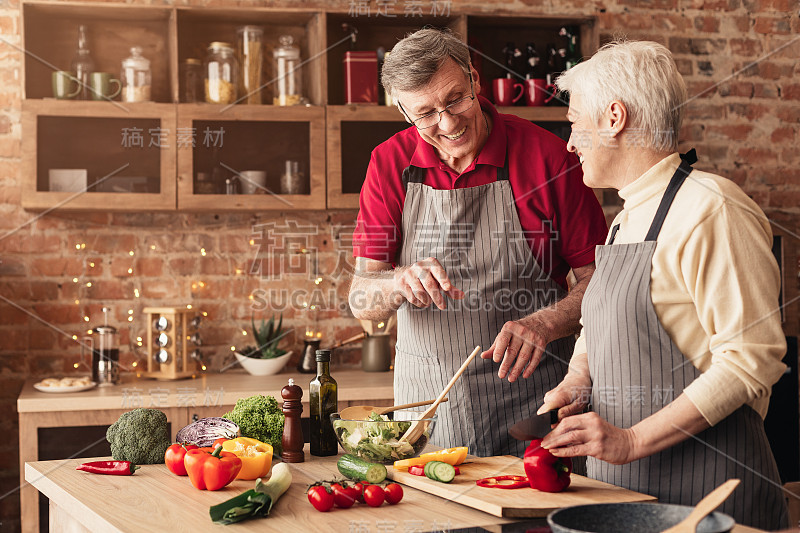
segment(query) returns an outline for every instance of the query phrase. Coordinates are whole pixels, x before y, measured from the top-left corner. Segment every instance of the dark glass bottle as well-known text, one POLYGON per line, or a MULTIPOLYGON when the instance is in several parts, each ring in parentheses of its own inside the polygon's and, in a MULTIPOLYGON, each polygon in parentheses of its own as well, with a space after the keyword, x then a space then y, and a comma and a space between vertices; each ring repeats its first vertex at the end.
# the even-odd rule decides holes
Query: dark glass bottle
POLYGON ((329 367, 331 356, 331 350, 317 350, 316 354, 317 370, 317 376, 309 383, 310 431, 310 454, 317 456, 329 456, 338 454, 338 444, 330 418, 330 415, 338 411, 338 405, 337 382, 330 376, 329 367))
POLYGON ((527 66, 525 75, 526 79, 546 79, 546 70, 543 65, 534 43, 527 43, 526 48, 527 66))

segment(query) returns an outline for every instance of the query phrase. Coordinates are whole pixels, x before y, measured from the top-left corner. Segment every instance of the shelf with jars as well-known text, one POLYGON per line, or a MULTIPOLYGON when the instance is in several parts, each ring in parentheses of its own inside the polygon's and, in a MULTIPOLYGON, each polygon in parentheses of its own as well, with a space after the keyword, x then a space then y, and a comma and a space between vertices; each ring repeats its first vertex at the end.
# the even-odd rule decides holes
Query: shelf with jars
POLYGON ((567 108, 519 97, 515 104, 493 94, 494 81, 515 91, 547 94, 547 84, 533 84, 551 59, 556 68, 594 51, 599 41, 593 19, 519 15, 512 10, 493 15, 428 11, 361 14, 326 8, 306 9, 279 2, 270 7, 142 6, 22 0, 24 60, 23 165, 26 170, 22 205, 27 209, 133 210, 146 209, 212 211, 355 208, 372 148, 407 126, 377 81, 383 54, 405 35, 423 26, 448 28, 470 44, 485 94, 504 112, 519 115, 563 136, 567 108), (129 132, 143 133, 145 147, 135 154, 125 145, 129 132), (130 160, 130 165, 105 184, 92 185, 130 160), (528 64, 533 48, 538 66, 528 64))

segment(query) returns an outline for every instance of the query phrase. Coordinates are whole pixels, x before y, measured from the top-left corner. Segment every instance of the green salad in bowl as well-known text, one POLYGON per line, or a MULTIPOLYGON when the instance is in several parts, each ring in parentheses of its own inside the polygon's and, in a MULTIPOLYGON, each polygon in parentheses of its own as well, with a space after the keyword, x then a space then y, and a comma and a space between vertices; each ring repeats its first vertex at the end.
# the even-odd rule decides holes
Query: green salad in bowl
MULTIPOLYGON (((436 421, 436 416, 424 420, 425 430, 418 440, 412 443, 400 440, 402 436, 414 422, 406 420, 391 420, 385 415, 379 415, 373 412, 368 420, 351 420, 341 419, 338 413, 331 414, 331 420, 335 433, 340 445, 347 453, 358 456, 366 461, 385 464, 391 464, 395 461, 415 457, 419 455, 428 443, 431 434, 436 421)), ((397 412, 397 418, 413 416, 414 412, 403 413, 397 412)))

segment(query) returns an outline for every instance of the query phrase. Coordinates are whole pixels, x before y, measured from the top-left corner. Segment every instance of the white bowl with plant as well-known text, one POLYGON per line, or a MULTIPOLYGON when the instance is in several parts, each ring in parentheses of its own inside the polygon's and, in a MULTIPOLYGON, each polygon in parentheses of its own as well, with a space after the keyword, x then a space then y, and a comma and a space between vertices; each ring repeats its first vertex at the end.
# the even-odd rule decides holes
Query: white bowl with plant
POLYGON ((280 341, 293 330, 291 329, 282 329, 282 314, 277 324, 275 324, 274 316, 267 321, 261 320, 260 327, 256 327, 255 320, 251 318, 253 337, 257 344, 256 346, 248 346, 241 350, 234 352, 238 361, 249 374, 261 376, 278 374, 287 363, 293 352, 285 350, 279 347, 280 341))

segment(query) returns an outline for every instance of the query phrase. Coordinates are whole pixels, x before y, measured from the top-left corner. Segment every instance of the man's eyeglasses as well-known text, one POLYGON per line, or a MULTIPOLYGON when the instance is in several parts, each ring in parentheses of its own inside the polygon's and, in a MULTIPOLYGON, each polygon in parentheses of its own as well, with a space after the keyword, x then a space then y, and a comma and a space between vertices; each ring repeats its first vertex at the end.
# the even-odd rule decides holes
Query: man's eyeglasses
MULTIPOLYGON (((447 112, 453 116, 466 112, 473 107, 475 97, 472 77, 470 73, 470 89, 471 95, 460 99, 448 105, 441 111, 432 111, 410 122, 420 130, 426 129, 437 125, 441 120, 442 113, 447 112)), ((409 114, 405 111, 398 99, 398 104, 405 115, 410 118, 409 114)))

